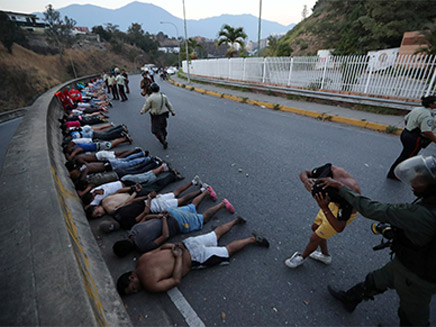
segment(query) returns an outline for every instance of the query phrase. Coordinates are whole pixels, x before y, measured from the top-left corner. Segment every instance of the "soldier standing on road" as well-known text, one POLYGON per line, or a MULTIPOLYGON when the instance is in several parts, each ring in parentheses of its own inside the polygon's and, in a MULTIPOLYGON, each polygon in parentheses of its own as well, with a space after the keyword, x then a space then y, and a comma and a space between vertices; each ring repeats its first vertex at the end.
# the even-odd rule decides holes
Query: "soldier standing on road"
POLYGON ((341 183, 332 179, 323 180, 324 187, 332 187, 339 190, 339 195, 352 205, 360 213, 367 218, 391 225, 394 231, 394 235, 391 249, 395 254, 394 259, 390 261, 383 267, 367 275, 365 281, 358 284, 346 291, 337 291, 329 286, 329 292, 337 299, 342 302, 347 311, 352 312, 361 301, 372 299, 376 295, 384 292, 388 289, 395 289, 400 298, 400 306, 398 312, 401 326, 429 326, 429 307, 432 297, 436 292, 436 158, 432 156, 427 157, 416 156, 399 164, 395 170, 395 174, 399 180, 411 185, 413 192, 418 198, 411 204, 386 204, 377 202, 357 194, 341 183))
POLYGON ((160 89, 157 83, 153 83, 149 86, 152 93, 147 99, 147 100, 139 114, 143 114, 150 111, 151 118, 152 132, 156 137, 162 144, 164 149, 167 149, 169 143, 166 141, 167 133, 166 129, 167 125, 167 119, 169 116, 169 112, 171 112, 172 116, 175 116, 175 112, 172 105, 168 99, 167 96, 159 92, 160 89))
POLYGON ((391 167, 386 178, 397 180, 394 171, 395 167, 401 162, 418 154, 420 150, 428 146, 432 142, 436 143, 436 136, 432 131, 436 125, 434 115, 431 110, 436 108, 436 97, 434 96, 422 97, 422 107, 415 108, 409 113, 405 117, 406 128, 402 132, 400 137, 403 147, 403 149, 400 155, 391 167))

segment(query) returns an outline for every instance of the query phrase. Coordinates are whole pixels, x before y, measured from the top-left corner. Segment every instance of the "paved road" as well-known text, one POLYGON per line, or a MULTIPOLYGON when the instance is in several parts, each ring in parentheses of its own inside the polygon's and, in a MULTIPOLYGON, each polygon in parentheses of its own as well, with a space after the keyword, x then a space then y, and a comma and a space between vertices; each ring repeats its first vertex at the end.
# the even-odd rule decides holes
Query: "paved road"
POLYGON ((22 118, 18 118, 2 123, 0 123, 0 137, 2 141, 0 144, 0 171, 1 171, 5 157, 7 153, 9 143, 15 132, 22 120, 22 118))
MULTIPOLYGON (((139 76, 131 76, 131 92, 129 101, 115 104, 109 113, 113 122, 127 124, 135 144, 169 161, 189 179, 198 174, 217 191, 219 198, 227 197, 235 206, 237 213, 248 219, 246 226, 237 226, 222 239, 222 244, 250 235, 253 229, 269 237, 272 246, 268 250, 252 246, 232 258, 229 266, 191 272, 178 288, 206 326, 347 325, 398 325, 396 313, 398 300, 394 292, 388 292, 371 302, 364 303, 352 314, 347 313, 328 296, 326 285, 331 284, 348 287, 363 279, 368 272, 382 265, 389 259, 388 251, 373 252, 371 247, 379 243, 380 238, 370 233, 370 221, 360 217, 342 233, 328 241, 333 260, 332 266, 324 266, 318 262, 308 261, 303 267, 290 271, 282 262, 295 251, 303 250, 311 233, 310 227, 318 209, 316 203, 305 190, 298 178, 299 172, 329 162, 346 168, 360 183, 363 194, 382 201, 392 202, 411 201, 413 197, 405 185, 385 179, 386 171, 401 149, 398 137, 239 103, 178 88, 165 82, 159 83, 174 105, 178 115, 169 119, 169 148, 165 152, 151 134, 149 117, 138 114, 144 100, 139 94, 139 76)), ((144 293, 125 297, 125 303, 135 325, 187 325, 166 294, 156 295, 144 293)), ((113 242, 125 236, 125 231, 103 236, 96 228, 101 219, 90 222, 115 280, 123 272, 134 268, 135 258, 118 259, 110 252, 113 242)), ((232 220, 232 215, 221 211, 199 234, 211 231, 216 225, 232 220)), ((201 212, 213 204, 207 199, 200 207, 201 212)), ((431 145, 424 153, 436 154, 435 148, 431 145)), ((432 323, 436 322, 436 308, 432 307, 432 323)), ((164 190, 173 190, 184 181, 180 181, 164 190)))

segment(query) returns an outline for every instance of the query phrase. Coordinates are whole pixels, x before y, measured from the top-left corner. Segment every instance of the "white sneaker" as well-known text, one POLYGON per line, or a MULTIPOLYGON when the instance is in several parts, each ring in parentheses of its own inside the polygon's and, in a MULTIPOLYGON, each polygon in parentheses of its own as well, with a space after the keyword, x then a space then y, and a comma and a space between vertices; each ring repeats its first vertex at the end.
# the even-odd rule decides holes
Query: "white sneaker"
POLYGON ((192 184, 195 185, 202 185, 203 183, 198 175, 195 175, 192 181, 192 184))
POLYGON ((319 251, 315 251, 308 256, 313 259, 321 262, 327 265, 330 265, 332 260, 332 259, 330 255, 326 255, 322 254, 323 253, 319 251))
POLYGON ((164 172, 168 172, 170 170, 168 164, 166 163, 162 163, 163 169, 164 172))
POLYGON ((296 252, 292 255, 292 257, 286 260, 285 261, 285 265, 290 268, 295 268, 301 265, 305 262, 306 259, 303 258, 300 253, 296 252))

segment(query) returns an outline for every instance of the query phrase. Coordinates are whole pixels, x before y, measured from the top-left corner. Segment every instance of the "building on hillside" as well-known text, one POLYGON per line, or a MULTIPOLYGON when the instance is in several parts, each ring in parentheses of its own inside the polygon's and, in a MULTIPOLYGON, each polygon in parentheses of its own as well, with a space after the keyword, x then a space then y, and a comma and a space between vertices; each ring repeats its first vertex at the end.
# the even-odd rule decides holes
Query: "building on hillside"
POLYGON ((425 41, 425 38, 421 31, 412 31, 408 32, 404 32, 403 37, 399 51, 399 55, 414 55, 420 48, 424 48, 428 46, 425 41))
POLYGON ((18 12, 3 11, 8 17, 10 20, 14 22, 18 26, 29 31, 42 33, 44 32, 47 25, 43 22, 40 19, 40 18, 33 14, 18 13, 18 12))
POLYGON ((82 27, 74 26, 72 30, 73 35, 79 35, 77 34, 85 35, 89 33, 90 32, 88 27, 82 27))

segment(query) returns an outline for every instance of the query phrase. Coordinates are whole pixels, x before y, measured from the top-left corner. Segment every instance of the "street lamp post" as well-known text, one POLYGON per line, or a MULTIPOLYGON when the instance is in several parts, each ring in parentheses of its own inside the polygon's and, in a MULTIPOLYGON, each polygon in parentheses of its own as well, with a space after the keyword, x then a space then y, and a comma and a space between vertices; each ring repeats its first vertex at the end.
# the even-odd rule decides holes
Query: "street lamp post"
POLYGON ((262 4, 262 0, 260 0, 259 3, 259 14, 258 31, 258 54, 256 55, 260 56, 260 48, 261 32, 261 20, 262 4))
POLYGON ((183 7, 184 25, 185 42, 186 54, 187 68, 188 78, 187 83, 190 84, 190 75, 189 58, 188 47, 187 28, 186 20, 185 7, 185 1, 183 0, 183 7))
MULTIPOLYGON (((160 24, 169 24, 173 26, 176 30, 177 40, 179 39, 179 34, 177 26, 173 23, 172 22, 160 21, 160 24)), ((181 67, 180 50, 181 50, 180 43, 179 41, 178 61, 178 64, 179 68, 181 67)))

